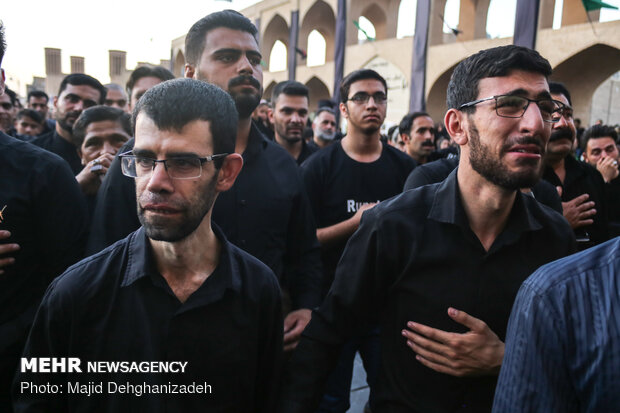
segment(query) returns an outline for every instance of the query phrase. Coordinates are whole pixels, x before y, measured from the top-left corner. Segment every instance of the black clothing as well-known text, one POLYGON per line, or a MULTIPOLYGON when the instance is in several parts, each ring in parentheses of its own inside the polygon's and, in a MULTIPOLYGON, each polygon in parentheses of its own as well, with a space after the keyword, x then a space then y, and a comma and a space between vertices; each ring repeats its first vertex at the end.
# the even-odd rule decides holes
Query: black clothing
POLYGON ((275 139, 274 132, 271 128, 267 127, 263 122, 259 120, 260 121, 253 121, 253 123, 266 138, 272 141, 275 139))
POLYGON ((609 224, 610 238, 620 236, 620 177, 618 177, 605 184, 607 196, 607 201, 609 224))
POLYGON ((296 161, 297 165, 300 165, 312 155, 319 150, 318 146, 316 144, 312 145, 309 144, 304 141, 306 140, 302 140, 302 150, 296 161))
MULTIPOLYGON (((341 141, 336 141, 313 156, 302 165, 302 172, 318 228, 325 228, 339 223, 352 217, 361 205, 379 202, 399 194, 406 178, 415 166, 415 161, 404 153, 386 144, 382 145, 381 155, 376 161, 368 163, 356 161, 348 156, 343 149, 341 141)), ((340 241, 321 246, 324 273, 322 291, 326 293, 333 280, 335 270, 347 240, 340 241)))
POLYGON ((322 384, 338 354, 339 347, 347 338, 369 325, 381 325, 382 364, 377 382, 373 412, 473 412, 490 411, 497 377, 478 377, 458 378, 435 372, 418 362, 400 333, 408 321, 415 321, 442 330, 462 333, 468 330, 449 318, 445 311, 451 306, 483 320, 503 341, 512 304, 522 282, 540 265, 575 252, 575 242, 571 229, 562 216, 518 192, 505 228, 487 252, 470 228, 460 195, 456 170, 443 182, 409 191, 384 202, 364 213, 359 229, 351 238, 340 261, 333 286, 320 308, 314 312, 291 362, 290 370, 284 380, 286 388, 282 402, 283 412, 311 412, 322 389, 322 384))
POLYGON ((80 173, 84 167, 78 154, 77 149, 74 145, 63 138, 55 131, 37 137, 29 142, 48 151, 57 154, 68 163, 75 176, 80 173))
POLYGON ((589 238, 590 242, 580 242, 580 249, 585 249, 603 242, 609 239, 608 224, 608 213, 606 200, 605 183, 601 175, 595 168, 588 164, 577 160, 569 154, 564 160, 566 173, 563 185, 551 166, 546 166, 543 175, 543 179, 547 181, 555 187, 562 186, 562 193, 561 198, 562 202, 567 202, 585 193, 589 194, 589 200, 595 203, 596 214, 592 218, 594 222, 590 225, 574 229, 575 236, 578 238, 589 238))
MULTIPOLYGON (((247 147, 243 154, 244 165, 231 190, 219 194, 214 206, 212 218, 220 227, 231 242, 263 261, 274 271, 284 288, 290 290, 294 308, 312 308, 320 304, 320 283, 321 271, 319 249, 314 221, 298 168, 289 153, 277 144, 264 138, 253 123, 247 147)), ((136 210, 135 187, 134 180, 123 176, 120 167, 120 160, 117 155, 109 169, 99 190, 89 241, 88 251, 93 254, 139 227, 136 210)), ((134 144, 133 138, 120 150, 119 154, 132 149, 134 144)))
POLYGON ((0 275, 0 407, 9 405, 8 400, 11 380, 37 307, 49 283, 69 266, 82 258, 86 236, 87 215, 85 202, 74 176, 64 161, 57 156, 29 144, 0 133, 0 229, 12 232, 8 239, 0 240, 1 244, 18 243, 21 249, 5 256, 15 258, 15 263, 3 268, 4 273, 0 275))
POLYGON ((221 243, 221 254, 216 269, 184 303, 180 302, 158 270, 148 238, 142 228, 109 248, 76 264, 50 285, 35 319, 23 357, 79 357, 83 373, 63 374, 19 373, 14 388, 16 411, 43 412, 194 412, 215 411, 238 412, 273 412, 278 388, 278 367, 281 359, 283 330, 279 287, 273 273, 263 264, 226 241, 222 233, 214 225, 214 230, 221 243), (86 371, 87 361, 187 361, 185 373, 94 373, 86 371), (111 394, 107 391, 107 382, 158 385, 169 384, 207 384, 212 386, 212 394, 185 395, 179 394, 146 394, 142 396, 111 394), (63 384, 64 395, 19 393, 19 381, 63 384), (67 394, 67 382, 104 382, 104 393, 88 397, 84 394, 67 394))
MULTIPOLYGON (((437 183, 442 181, 449 175, 452 170, 458 166, 459 160, 458 156, 453 158, 439 159, 416 168, 408 177, 404 187, 404 191, 412 189, 429 184, 437 183)), ((557 192, 556 188, 546 181, 541 179, 531 188, 533 196, 536 200, 562 214, 562 207, 561 200, 557 192)))

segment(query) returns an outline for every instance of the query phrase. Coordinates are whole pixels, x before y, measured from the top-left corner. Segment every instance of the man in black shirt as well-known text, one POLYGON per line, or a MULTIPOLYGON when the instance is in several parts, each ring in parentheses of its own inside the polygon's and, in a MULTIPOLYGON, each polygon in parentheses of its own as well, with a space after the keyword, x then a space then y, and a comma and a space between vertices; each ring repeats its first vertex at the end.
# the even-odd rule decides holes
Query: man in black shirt
POLYGON ((31 90, 27 96, 27 108, 37 111, 41 115, 44 120, 44 128, 41 134, 52 132, 54 130, 56 122, 52 119, 48 119, 48 109, 49 97, 44 91, 36 90, 31 90))
POLYGON ((317 150, 326 147, 334 142, 337 134, 337 128, 334 110, 329 107, 320 107, 317 111, 314 119, 312 123, 313 133, 313 139, 309 142, 309 146, 317 148, 317 150))
MULTIPOLYGON (((324 270, 323 281, 323 294, 327 293, 333 280, 336 267, 348 239, 358 227, 362 212, 382 201, 400 193, 405 180, 415 165, 414 160, 391 146, 382 144, 380 140, 380 128, 387 112, 387 86, 384 78, 372 70, 366 69, 353 72, 344 78, 340 88, 342 100, 340 107, 342 116, 347 119, 347 133, 344 138, 323 149, 302 165, 302 172, 317 224, 317 237, 320 243, 324 270)), ((339 363, 329 380, 319 412, 344 412, 348 411, 351 383, 351 375, 355 353, 359 349, 368 378, 368 383, 372 386, 378 369, 379 357, 377 332, 373 330, 369 333, 365 332, 348 343, 341 354, 339 363)))
POLYGON ((426 112, 413 112, 404 116, 399 125, 399 133, 401 138, 405 145, 405 151, 420 165, 428 162, 430 156, 435 150, 435 132, 433 120, 426 112))
MULTIPOLYGON (((29 329, 42 296, 51 281, 68 267, 82 258, 86 233, 86 208, 77 183, 66 163, 53 154, 8 136, 0 132, 0 228, 0 411, 11 411, 10 388, 29 329)), ((0 23, 0 64, 4 54, 4 32, 0 23)), ((0 96, 4 89, 4 75, 0 68, 0 96)))
POLYGON ((24 351, 24 357, 79 357, 82 373, 33 373, 22 367, 14 386, 16 411, 113 412, 145 411, 152 412, 200 412, 204 411, 273 412, 278 380, 278 368, 282 351, 282 323, 279 287, 272 271, 257 260, 228 242, 220 230, 211 224, 212 207, 218 193, 230 189, 242 165, 242 156, 233 153, 237 122, 236 110, 230 96, 215 86, 189 79, 177 79, 157 85, 143 96, 134 110, 135 144, 133 151, 123 157, 123 173, 135 178, 138 213, 142 227, 125 239, 74 266, 52 283, 43 300, 24 351), (93 370, 87 362, 138 362, 143 368, 134 372, 93 370), (86 384, 90 382, 103 385, 101 391, 92 395, 76 390, 74 383, 86 384), (32 387, 45 383, 61 386, 63 392, 54 394, 36 392, 32 387), (171 371, 160 372, 161 364, 176 368, 171 371))
MULTIPOLYGON (((213 219, 231 242, 263 261, 274 271, 285 293, 285 331, 284 342, 287 349, 293 349, 310 317, 310 309, 320 304, 320 283, 321 277, 320 254, 312 212, 297 165, 287 152, 277 144, 266 139, 252 122, 251 115, 262 94, 262 78, 261 57, 255 37, 257 30, 249 20, 237 12, 228 10, 211 14, 195 23, 186 38, 186 76, 210 82, 227 91, 232 96, 239 114, 238 130, 235 151, 243 156, 244 166, 233 187, 219 196, 213 211, 213 219)), ((98 200, 89 242, 89 252, 95 252, 123 237, 138 226, 135 210, 135 200, 132 196, 132 183, 120 176, 119 165, 115 159, 99 192, 98 197, 106 190, 108 195, 98 200)))
POLYGON ((96 79, 88 75, 76 73, 66 76, 61 83, 58 96, 54 97, 54 104, 56 120, 56 125, 54 131, 34 139, 31 143, 58 155, 68 163, 75 175, 79 174, 84 167, 80 162, 79 149, 73 144, 72 131, 73 125, 84 109, 103 103, 106 95, 105 87, 96 79))
POLYGON ((376 323, 381 326, 381 363, 372 412, 490 412, 497 377, 503 354, 503 341, 512 304, 521 283, 539 265, 574 252, 575 244, 571 229, 562 217, 520 193, 519 188, 530 187, 539 179, 545 145, 550 135, 553 112, 559 107, 551 99, 547 82, 551 69, 550 64, 535 51, 517 46, 505 46, 482 51, 466 59, 456 67, 448 87, 448 111, 445 117, 446 128, 461 148, 459 166, 444 182, 412 190, 379 204, 363 214, 359 229, 350 239, 339 263, 331 290, 320 308, 315 311, 292 361, 281 406, 284 412, 312 412, 321 393, 322 385, 338 355, 339 345, 356 332, 376 323))
POLYGON ((571 98, 569 92, 562 83, 550 82, 549 86, 553 98, 564 104, 564 109, 556 113, 556 120, 548 143, 543 178, 559 189, 560 195, 562 200, 563 214, 573 229, 578 240, 580 249, 585 249, 605 241, 609 238, 606 198, 605 191, 605 183, 600 173, 591 165, 578 161, 571 152, 575 138, 575 129, 571 98))
POLYGON ((274 88, 272 95, 272 102, 273 108, 269 113, 269 118, 274 127, 275 137, 275 141, 285 149, 296 161, 298 165, 305 161, 308 157, 319 149, 309 146, 303 138, 303 133, 307 123, 308 117, 308 108, 309 92, 307 86, 295 81, 285 81, 277 84, 274 88))

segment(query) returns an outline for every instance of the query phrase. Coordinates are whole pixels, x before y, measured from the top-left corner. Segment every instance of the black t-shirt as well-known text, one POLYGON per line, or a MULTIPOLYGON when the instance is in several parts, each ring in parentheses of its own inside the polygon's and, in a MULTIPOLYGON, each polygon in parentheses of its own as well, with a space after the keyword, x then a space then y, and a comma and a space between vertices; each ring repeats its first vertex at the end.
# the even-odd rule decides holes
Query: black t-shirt
POLYGON ((81 163, 81 160, 78 154, 77 149, 74 145, 63 138, 55 131, 37 137, 29 142, 48 151, 57 154, 68 163, 75 176, 80 173, 84 167, 81 163))
MULTIPOLYGON (((380 202, 400 193, 407 177, 415 165, 415 161, 405 154, 388 145, 383 145, 381 156, 376 161, 368 163, 355 161, 344 152, 341 142, 337 141, 313 155, 309 160, 302 165, 302 172, 318 228, 324 228, 341 222, 353 216, 361 205, 380 202)), ((344 249, 347 239, 340 242, 321 247, 324 272, 323 292, 325 293, 331 284, 337 263, 344 249)))
POLYGON ((11 379, 29 328, 40 300, 49 283, 69 266, 79 260, 83 255, 87 227, 87 215, 85 201, 76 180, 66 163, 59 157, 32 145, 0 133, 0 230, 11 231, 11 238, 0 240, 0 244, 18 243, 21 249, 6 255, 15 259, 15 263, 3 268, 4 273, 0 275, 0 406, 5 406, 11 379))
POLYGON ((620 235, 620 177, 617 177, 605 185, 606 188, 609 224, 610 232, 610 237, 615 237, 620 235))

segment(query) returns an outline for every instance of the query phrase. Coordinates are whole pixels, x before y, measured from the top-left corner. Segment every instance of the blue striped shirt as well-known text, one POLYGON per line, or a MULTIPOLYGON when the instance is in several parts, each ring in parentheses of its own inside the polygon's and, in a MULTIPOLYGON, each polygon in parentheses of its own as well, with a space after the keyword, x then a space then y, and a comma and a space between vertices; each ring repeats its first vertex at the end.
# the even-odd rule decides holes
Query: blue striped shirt
POLYGON ((528 278, 520 289, 511 313, 506 341, 506 350, 493 405, 493 412, 620 412, 620 237, 598 246, 545 265, 528 278))

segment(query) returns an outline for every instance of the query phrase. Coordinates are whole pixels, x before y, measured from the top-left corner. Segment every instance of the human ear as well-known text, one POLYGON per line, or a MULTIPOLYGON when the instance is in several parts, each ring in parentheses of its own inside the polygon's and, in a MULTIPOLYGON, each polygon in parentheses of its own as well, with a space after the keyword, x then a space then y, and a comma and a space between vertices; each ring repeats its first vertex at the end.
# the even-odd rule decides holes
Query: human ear
POLYGON ((468 136, 467 115, 461 111, 454 109, 449 109, 446 114, 444 118, 444 124, 447 131, 454 141, 456 143, 461 146, 467 144, 468 140, 468 136))
POLYGON ((241 155, 237 153, 233 153, 226 156, 218 172, 216 188, 216 192, 223 192, 229 190, 233 185, 243 166, 243 159, 241 155))

